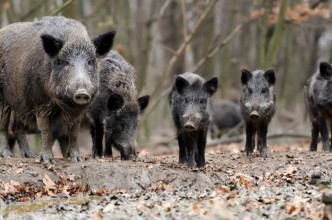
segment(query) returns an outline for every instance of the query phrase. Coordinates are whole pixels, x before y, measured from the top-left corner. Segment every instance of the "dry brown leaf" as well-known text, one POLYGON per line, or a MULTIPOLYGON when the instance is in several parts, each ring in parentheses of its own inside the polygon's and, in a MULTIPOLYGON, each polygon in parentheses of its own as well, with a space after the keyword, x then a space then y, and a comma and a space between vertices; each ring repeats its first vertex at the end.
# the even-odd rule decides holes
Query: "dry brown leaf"
POLYGON ((67 197, 70 197, 70 194, 68 190, 71 188, 67 185, 65 185, 62 189, 62 194, 67 197))
POLYGON ((216 185, 215 188, 218 192, 226 193, 230 192, 229 188, 225 186, 222 186, 216 185))
POLYGON ((297 208, 296 207, 295 205, 291 205, 288 209, 288 214, 291 214, 295 212, 297 208))
POLYGON ((143 149, 139 152, 138 157, 145 157, 149 155, 150 154, 147 150, 143 149))
POLYGON ((99 196, 101 196, 105 195, 107 191, 104 189, 100 189, 96 190, 95 194, 99 196))
POLYGON ((195 203, 192 207, 192 209, 193 211, 202 215, 206 215, 207 214, 207 210, 204 208, 203 208, 200 206, 196 204, 195 203))
POLYGON ((1 190, 0 190, 0 194, 4 195, 9 194, 13 194, 17 192, 18 192, 17 187, 21 185, 19 182, 12 180, 8 183, 1 183, 0 185, 0 189, 3 189, 1 190))
POLYGON ((61 179, 67 181, 67 180, 74 181, 75 179, 75 175, 71 174, 66 174, 68 173, 64 174, 65 175, 61 176, 61 179))
POLYGON ((46 189, 56 189, 56 184, 52 181, 48 175, 44 174, 44 177, 42 181, 43 181, 45 188, 46 189))
POLYGON ((228 195, 226 199, 227 200, 234 199, 238 193, 233 193, 229 195, 228 195))
POLYGON ((23 172, 23 168, 19 168, 15 170, 16 175, 17 174, 21 174, 23 172))

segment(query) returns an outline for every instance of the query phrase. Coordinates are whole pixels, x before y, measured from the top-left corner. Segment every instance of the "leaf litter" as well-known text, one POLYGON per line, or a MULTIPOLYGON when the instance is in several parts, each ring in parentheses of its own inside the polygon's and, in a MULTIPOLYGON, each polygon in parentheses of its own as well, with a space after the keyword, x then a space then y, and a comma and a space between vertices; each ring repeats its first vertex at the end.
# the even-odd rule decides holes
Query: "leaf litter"
POLYGON ((205 169, 189 169, 184 165, 177 164, 177 155, 160 155, 156 156, 144 149, 135 161, 122 161, 116 158, 95 160, 88 159, 80 163, 72 163, 58 158, 57 165, 42 165, 30 159, 13 158, 9 160, 3 159, 0 168, 0 217, 11 219, 26 216, 70 219, 74 218, 111 219, 135 218, 140 219, 264 219, 285 219, 289 218, 304 219, 323 219, 325 206, 322 202, 322 193, 331 190, 332 162, 330 155, 319 152, 289 152, 285 151, 271 152, 269 158, 265 159, 254 154, 250 161, 242 152, 238 153, 214 152, 206 154, 207 165, 205 169))

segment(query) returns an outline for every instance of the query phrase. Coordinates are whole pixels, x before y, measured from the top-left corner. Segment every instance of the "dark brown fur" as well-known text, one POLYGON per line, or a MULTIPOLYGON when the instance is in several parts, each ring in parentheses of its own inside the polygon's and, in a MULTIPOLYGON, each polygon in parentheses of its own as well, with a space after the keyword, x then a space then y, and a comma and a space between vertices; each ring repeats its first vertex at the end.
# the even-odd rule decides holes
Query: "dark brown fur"
POLYGON ((112 45, 114 33, 104 35, 91 42, 84 26, 76 21, 62 17, 46 17, 38 21, 12 24, 0 30, 0 103, 2 111, 0 113, 0 155, 5 156, 11 156, 7 141, 7 135, 10 110, 14 110, 18 121, 25 126, 40 130, 42 143, 41 160, 47 162, 53 162, 53 157, 51 149, 52 143, 52 126, 58 122, 69 128, 69 136, 71 140, 70 155, 74 160, 80 160, 77 144, 77 135, 81 113, 86 109, 88 102, 79 105, 74 98, 77 92, 82 89, 92 100, 96 95, 99 80, 96 71, 96 50, 100 56, 108 52, 112 45), (80 71, 76 70, 76 65, 80 66, 80 71), (81 77, 81 73, 86 75, 81 77))

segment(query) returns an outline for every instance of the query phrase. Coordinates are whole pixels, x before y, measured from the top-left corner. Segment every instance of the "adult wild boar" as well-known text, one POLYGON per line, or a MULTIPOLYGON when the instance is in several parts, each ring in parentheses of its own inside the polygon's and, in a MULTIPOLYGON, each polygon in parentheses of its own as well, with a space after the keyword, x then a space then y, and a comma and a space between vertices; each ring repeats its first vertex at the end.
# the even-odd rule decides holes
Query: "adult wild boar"
MULTIPOLYGON (((81 160, 77 144, 77 139, 80 116, 97 94, 99 81, 97 71, 97 57, 107 54, 112 46, 115 32, 107 32, 91 40, 85 28, 80 22, 62 17, 44 17, 40 21, 16 23, 7 26, 0 30, 0 114, 0 153, 4 158, 12 155, 8 145, 7 135, 10 111, 13 110, 18 121, 27 127, 33 127, 41 132, 42 148, 40 154, 40 160, 47 163, 54 162, 52 151, 52 129, 55 123, 60 123, 68 127, 70 140, 69 155, 74 161, 81 160)), ((23 132, 18 126, 18 131, 23 132)))
POLYGON ((268 126, 275 112, 275 103, 276 99, 274 86, 276 81, 275 74, 273 70, 269 70, 265 71, 261 70, 256 70, 252 72, 244 69, 241 76, 242 89, 240 101, 242 114, 245 121, 246 137, 246 142, 245 147, 247 156, 251 156, 255 147, 256 132, 257 134, 257 147, 262 157, 267 157, 267 146, 266 139, 268 130, 268 126))
POLYGON ((214 77, 206 82, 203 78, 196 74, 187 72, 176 77, 172 90, 169 96, 169 102, 171 109, 174 122, 177 129, 179 152, 179 163, 183 163, 187 162, 188 167, 194 167, 196 162, 197 167, 205 167, 205 150, 207 133, 213 110, 213 105, 211 97, 216 91, 218 87, 218 78, 214 77))
POLYGON ((320 62, 318 71, 307 81, 305 88, 305 97, 312 126, 312 138, 310 146, 310 151, 317 151, 317 144, 319 132, 321 135, 323 148, 322 146, 322 152, 331 152, 331 144, 329 138, 329 131, 327 125, 328 120, 331 122, 332 116, 332 67, 329 63, 325 62, 320 62))

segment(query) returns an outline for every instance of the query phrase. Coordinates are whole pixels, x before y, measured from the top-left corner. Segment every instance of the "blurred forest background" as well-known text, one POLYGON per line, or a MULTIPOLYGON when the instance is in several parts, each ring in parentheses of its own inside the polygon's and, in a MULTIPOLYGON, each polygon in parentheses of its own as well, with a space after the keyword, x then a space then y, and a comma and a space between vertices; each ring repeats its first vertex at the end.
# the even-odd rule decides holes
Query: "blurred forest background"
POLYGON ((231 99, 238 102, 240 93, 240 68, 246 68, 250 70, 259 69, 274 68, 277 76, 277 116, 273 119, 270 132, 292 131, 309 134, 310 126, 305 116, 305 106, 303 98, 303 84, 317 68, 317 63, 322 60, 332 62, 332 29, 331 20, 332 2, 328 0, 66 0, 0 0, 0 22, 1 28, 13 22, 28 21, 48 15, 61 15, 78 20, 85 24, 92 37, 110 29, 117 30, 115 48, 137 69, 137 85, 140 95, 151 94, 150 104, 140 122, 140 143, 153 143, 154 137, 175 137, 167 97, 174 75, 188 71, 198 73, 207 78, 218 76, 220 80, 220 87, 215 99, 231 99))

